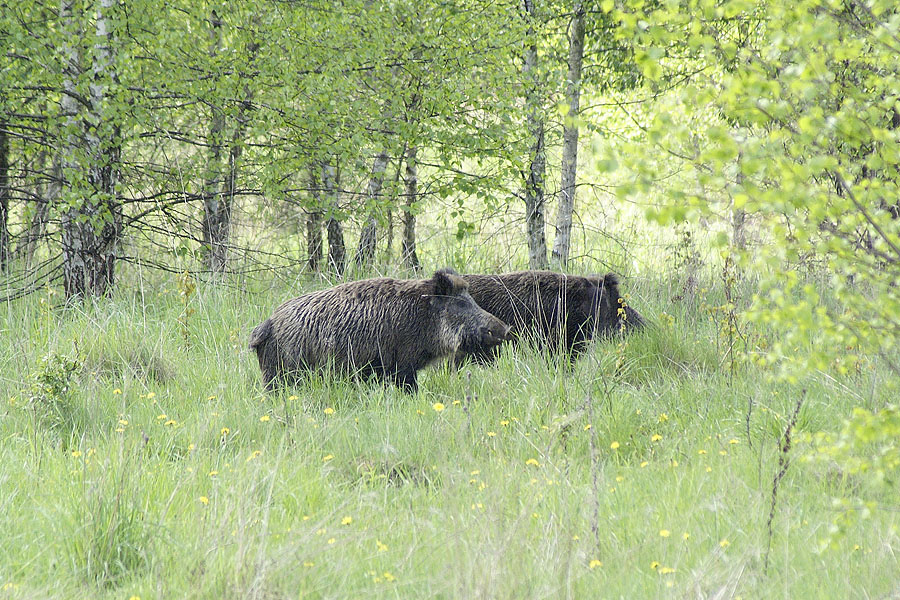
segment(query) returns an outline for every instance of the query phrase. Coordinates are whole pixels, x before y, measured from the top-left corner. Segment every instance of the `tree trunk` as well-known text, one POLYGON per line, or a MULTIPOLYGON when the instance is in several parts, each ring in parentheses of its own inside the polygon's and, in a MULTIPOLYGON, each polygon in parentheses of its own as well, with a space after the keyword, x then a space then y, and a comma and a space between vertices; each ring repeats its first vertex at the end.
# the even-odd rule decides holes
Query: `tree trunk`
MULTIPOLYGON (((224 188, 224 166, 222 162, 223 147, 222 142, 224 131, 224 116, 219 107, 211 105, 212 112, 207 139, 208 151, 206 172, 202 196, 203 207, 202 232, 202 242, 206 257, 207 268, 213 272, 221 272, 225 270, 227 258, 227 241, 230 224, 230 207, 227 199, 221 192, 224 188)), ((213 10, 209 19, 210 27, 210 57, 216 57, 221 50, 222 40, 222 22, 213 10)))
MULTIPOLYGON (((109 86, 117 84, 111 27, 116 21, 111 14, 117 4, 115 0, 99 0, 96 13, 96 41, 93 50, 91 82, 87 105, 79 101, 76 83, 83 75, 80 57, 76 48, 67 44, 63 48, 65 63, 62 94, 60 104, 65 123, 63 178, 68 198, 63 198, 66 207, 61 216, 61 235, 64 270, 64 290, 67 298, 107 294, 114 283, 115 247, 121 232, 122 222, 121 208, 116 195, 120 158, 120 128, 114 117, 109 114, 109 86)), ((73 15, 73 0, 62 0, 60 14, 66 35, 73 39, 78 37, 77 21, 73 15)))
POLYGON ((9 138, 7 132, 7 121, 0 121, 0 272, 6 271, 10 253, 9 248, 8 213, 9 209, 10 187, 9 173, 10 163, 10 151, 9 138))
MULTIPOLYGON (((44 237, 49 217, 49 207, 57 202, 61 194, 62 180, 62 165, 58 156, 54 155, 48 184, 41 183, 36 186, 35 194, 37 198, 36 206, 27 231, 16 253, 24 257, 26 271, 30 270, 37 247, 38 242, 44 237)), ((43 151, 39 155, 37 161, 39 172, 44 173, 47 153, 43 151)))
POLYGON ((572 219, 574 210, 577 169, 577 154, 579 131, 580 88, 584 49, 585 27, 585 10, 581 0, 575 0, 569 48, 566 96, 569 110, 566 116, 563 135, 563 149, 561 165, 561 194, 556 224, 556 233, 552 253, 552 260, 555 265, 562 267, 567 265, 570 250, 572 219))
POLYGON ((307 263, 307 269, 318 272, 323 255, 322 220, 322 191, 316 167, 310 167, 309 180, 313 203, 307 212, 306 219, 307 263))
POLYGON ((405 191, 406 199, 404 208, 402 212, 403 218, 403 233, 401 255, 403 264, 408 268, 418 272, 421 268, 416 250, 416 240, 415 233, 416 219, 414 208, 417 197, 418 180, 416 159, 417 149, 414 145, 407 150, 405 166, 405 191))
POLYGON ((334 166, 326 164, 322 169, 322 177, 326 196, 327 210, 326 228, 328 239, 328 264, 339 276, 343 276, 346 264, 346 250, 341 222, 337 217, 340 207, 340 193, 338 173, 334 166))
POLYGON ((355 259, 356 263, 361 266, 371 264, 375 254, 377 228, 378 204, 383 184, 385 172, 390 158, 385 150, 376 156, 373 164, 372 173, 368 183, 366 195, 366 205, 368 209, 367 218, 360 235, 359 244, 355 259))
POLYGON ((529 254, 529 264, 531 269, 543 269, 547 267, 547 254, 545 232, 544 180, 546 159, 544 144, 544 124, 539 77, 537 73, 537 44, 533 24, 536 11, 535 0, 523 0, 528 24, 527 33, 527 42, 523 72, 525 83, 528 136, 532 141, 529 170, 525 178, 526 230, 529 254))

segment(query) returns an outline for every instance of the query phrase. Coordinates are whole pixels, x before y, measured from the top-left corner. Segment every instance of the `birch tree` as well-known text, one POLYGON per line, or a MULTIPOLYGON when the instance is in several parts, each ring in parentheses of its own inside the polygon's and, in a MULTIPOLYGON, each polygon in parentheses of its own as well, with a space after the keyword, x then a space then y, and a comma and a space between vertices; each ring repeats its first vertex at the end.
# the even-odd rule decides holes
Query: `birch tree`
POLYGON ((563 134, 563 148, 561 166, 561 181, 560 198, 556 222, 556 232, 552 253, 552 263, 563 268, 567 265, 570 250, 572 221, 575 203, 577 172, 577 156, 579 132, 579 107, 581 87, 581 74, 584 54, 585 34, 585 10, 582 0, 575 0, 570 28, 570 33, 566 87, 566 109, 563 134))
POLYGON ((401 248, 401 260, 406 267, 412 270, 419 271, 421 267, 416 250, 416 202, 418 193, 417 146, 411 146, 406 153, 404 182, 405 186, 405 203, 402 211, 403 219, 403 234, 401 248))
POLYGON ((538 46, 535 24, 538 18, 537 13, 536 0, 524 0, 525 17, 527 25, 524 58, 524 65, 522 73, 525 92, 526 120, 528 138, 531 143, 528 162, 526 166, 524 191, 526 232, 530 269, 543 269, 547 267, 547 252, 545 236, 545 212, 544 181, 546 165, 545 142, 545 128, 541 80, 538 70, 538 46))
POLYGON ((112 96, 118 83, 113 29, 119 20, 115 14, 117 3, 113 0, 99 0, 96 5, 94 44, 82 46, 89 51, 90 57, 83 57, 79 43, 84 35, 82 24, 87 20, 82 12, 75 12, 74 0, 62 0, 60 11, 64 40, 63 51, 63 87, 60 103, 61 115, 64 120, 63 169, 64 192, 62 197, 61 234, 65 293, 67 298, 107 294, 114 283, 115 251, 122 225, 121 205, 117 196, 121 146, 119 121, 112 106, 112 96), (90 72, 86 71, 83 64, 90 59, 90 72))

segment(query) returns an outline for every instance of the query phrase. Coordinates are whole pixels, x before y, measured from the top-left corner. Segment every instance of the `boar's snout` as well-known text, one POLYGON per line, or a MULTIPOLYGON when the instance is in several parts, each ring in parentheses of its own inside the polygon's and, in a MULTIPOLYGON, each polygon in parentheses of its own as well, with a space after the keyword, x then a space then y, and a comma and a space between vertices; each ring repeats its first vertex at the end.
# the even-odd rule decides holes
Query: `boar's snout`
POLYGON ((481 344, 486 347, 494 346, 498 345, 507 340, 511 339, 510 332, 511 328, 498 319, 494 319, 490 324, 479 328, 479 332, 481 339, 481 344))

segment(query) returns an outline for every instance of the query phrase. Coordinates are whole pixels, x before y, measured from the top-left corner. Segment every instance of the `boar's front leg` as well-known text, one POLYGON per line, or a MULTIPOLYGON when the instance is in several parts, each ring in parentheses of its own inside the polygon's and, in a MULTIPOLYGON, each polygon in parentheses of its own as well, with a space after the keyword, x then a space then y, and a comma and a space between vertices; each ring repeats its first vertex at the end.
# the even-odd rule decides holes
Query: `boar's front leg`
POLYGON ((400 367, 393 373, 393 379, 397 386, 404 391, 411 394, 415 394, 418 388, 416 375, 416 371, 414 368, 406 367, 400 367))

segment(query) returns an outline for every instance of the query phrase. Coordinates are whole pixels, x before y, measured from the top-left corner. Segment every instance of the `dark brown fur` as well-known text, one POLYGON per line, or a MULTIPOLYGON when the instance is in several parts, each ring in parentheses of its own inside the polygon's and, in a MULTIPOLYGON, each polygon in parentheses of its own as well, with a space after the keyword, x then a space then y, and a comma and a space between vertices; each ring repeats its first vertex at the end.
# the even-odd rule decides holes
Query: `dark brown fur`
MULTIPOLYGON (((563 350, 577 356, 594 336, 612 333, 624 327, 640 327, 645 322, 637 312, 621 302, 618 277, 611 273, 601 277, 588 277, 568 275, 549 271, 523 271, 498 275, 465 275, 471 295, 480 306, 501 320, 509 324, 515 337, 530 339, 543 348, 553 351, 563 350)), ((489 361, 497 354, 492 348, 475 354, 477 359, 489 361)))
POLYGON ((277 308, 272 316, 254 329, 250 337, 250 348, 256 350, 265 385, 271 389, 277 381, 303 370, 333 367, 342 371, 391 380, 408 390, 416 390, 416 372, 432 361, 461 352, 469 353, 487 351, 507 338, 509 327, 477 306, 468 292, 466 281, 450 269, 442 269, 426 280, 371 279, 347 283, 289 300, 277 308))

